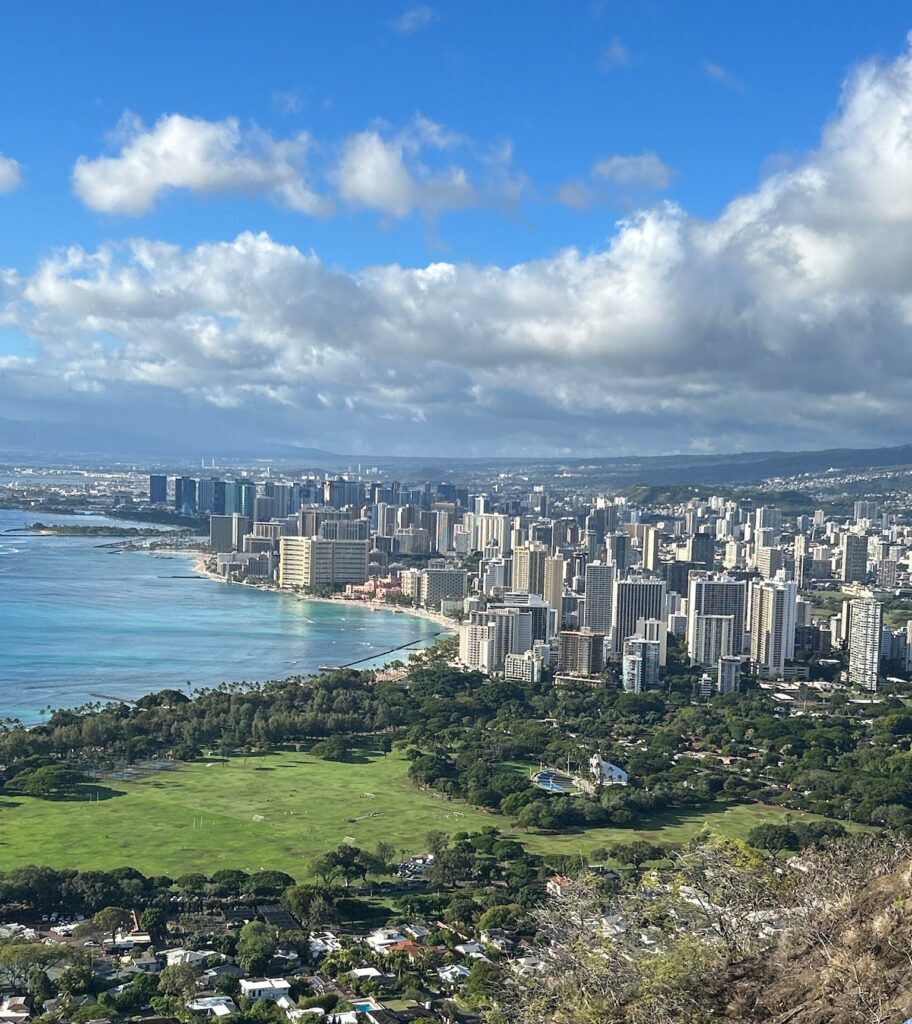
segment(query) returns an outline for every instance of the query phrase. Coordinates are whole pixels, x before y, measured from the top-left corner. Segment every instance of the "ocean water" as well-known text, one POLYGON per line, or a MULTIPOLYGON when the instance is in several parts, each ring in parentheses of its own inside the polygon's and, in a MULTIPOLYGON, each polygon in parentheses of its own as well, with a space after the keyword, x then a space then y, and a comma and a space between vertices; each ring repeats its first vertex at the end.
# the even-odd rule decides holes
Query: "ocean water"
MULTIPOLYGON (((75 706, 103 695, 133 698, 165 687, 188 688, 216 685, 223 681, 259 681, 315 672, 321 664, 344 664, 415 640, 425 647, 441 628, 429 621, 404 614, 298 600, 294 597, 216 582, 203 577, 173 578, 193 573, 191 555, 114 551, 100 546, 114 539, 43 536, 8 532, 33 521, 122 525, 138 525, 91 517, 62 517, 0 509, 0 718, 15 717, 29 724, 42 720, 41 709, 75 706)), ((368 668, 404 655, 400 652, 359 665, 368 668)))

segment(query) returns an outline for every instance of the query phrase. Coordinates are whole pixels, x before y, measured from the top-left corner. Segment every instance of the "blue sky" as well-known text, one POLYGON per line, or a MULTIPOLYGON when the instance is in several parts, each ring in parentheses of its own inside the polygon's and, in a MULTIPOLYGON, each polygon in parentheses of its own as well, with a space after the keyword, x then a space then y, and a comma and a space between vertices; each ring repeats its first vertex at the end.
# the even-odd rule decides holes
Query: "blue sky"
MULTIPOLYGON (((865 62, 876 61, 884 74, 906 55, 909 9, 897 3, 530 3, 121 3, 8 5, 2 13, 7 52, 0 68, 0 155, 14 162, 17 185, 0 194, 0 358, 0 418, 77 423, 102 437, 133 408, 139 433, 166 444, 181 435, 207 446, 224 437, 323 445, 353 451, 592 452, 820 445, 850 441, 821 421, 839 398, 852 405, 846 421, 859 443, 906 440, 909 425, 853 372, 855 353, 889 335, 897 358, 905 356, 905 322, 852 321, 852 336, 833 342, 832 325, 810 344, 801 308, 756 311, 732 310, 756 280, 720 285, 729 261, 695 273, 709 303, 719 303, 709 326, 676 307, 658 324, 650 316, 668 300, 669 265, 627 263, 617 287, 653 295, 659 275, 664 291, 651 308, 606 311, 596 267, 606 252, 615 272, 631 240, 616 223, 662 209, 654 253, 673 235, 689 275, 693 241, 740 196, 754 197, 776 171, 791 190, 805 169, 837 166, 820 149, 824 126, 840 119, 840 93, 865 62), (559 294, 515 295, 508 310, 491 308, 505 281, 475 277, 491 267, 551 282, 559 275, 571 308, 584 279, 594 291, 561 323, 559 294), (188 285, 199 264, 226 256, 231 245, 230 289, 252 296, 243 308, 188 285), (803 392, 792 395, 788 425, 771 393, 776 375, 813 376, 814 412, 799 416, 803 392), (715 358, 685 382, 676 334, 704 330, 715 358), (726 354, 768 328, 768 362, 740 379, 726 354), (111 296, 122 288, 182 295, 167 314, 111 296), (581 366, 580 387, 551 373, 541 347, 567 351, 581 366), (219 159, 188 169, 178 148, 204 130, 219 159), (431 263, 454 267, 459 284, 396 276, 397 266, 419 271, 431 263), (651 388, 631 363, 638 350, 674 370, 651 388), (293 311, 277 325, 252 293, 267 273, 270 302, 293 311), (731 398, 759 376, 763 381, 745 414, 731 398), (578 330, 586 316, 613 339, 602 348, 578 330), (234 244, 248 232, 278 248, 270 255, 234 244), (560 255, 570 248, 596 261, 568 270, 560 255), (394 381, 377 390, 376 374, 391 361, 394 381), (356 316, 347 289, 371 299, 356 316), (155 250, 154 260, 136 251, 136 239, 155 250), (798 347, 776 352, 782 334, 798 347), (460 313, 441 320, 436 303, 460 313), (463 352, 459 325, 471 324, 463 352)), ((872 311, 885 305, 868 283, 838 278, 842 291, 862 289, 872 311)), ((888 299, 900 308, 906 284, 898 281, 888 299)), ((824 216, 814 227, 824 252, 828 230, 824 216)), ((877 147, 884 137, 872 134, 858 144, 877 147)))

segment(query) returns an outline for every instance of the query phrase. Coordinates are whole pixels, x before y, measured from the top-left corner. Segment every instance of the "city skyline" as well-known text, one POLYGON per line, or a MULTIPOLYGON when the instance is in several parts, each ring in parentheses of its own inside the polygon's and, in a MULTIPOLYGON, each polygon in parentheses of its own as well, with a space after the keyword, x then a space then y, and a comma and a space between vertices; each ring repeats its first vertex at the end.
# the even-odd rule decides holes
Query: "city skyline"
POLYGON ((903 127, 912 107, 912 57, 899 4, 880 4, 875 19, 844 3, 762 16, 709 4, 693 15, 663 3, 645 12, 628 5, 545 6, 521 23, 510 11, 444 4, 352 5, 331 13, 277 5, 275 19, 248 21, 238 5, 221 21, 166 5, 99 8, 98 23, 58 6, 62 25, 98 59, 83 62, 80 46, 67 47, 49 70, 40 55, 38 18, 26 8, 6 15, 19 49, 6 64, 4 85, 22 104, 0 117, 0 216, 7 228, 0 265, 0 435, 76 438, 99 451, 107 438, 165 451, 187 437, 215 452, 281 444, 369 454, 577 455, 813 448, 900 443, 910 438, 904 365, 910 287, 902 258, 912 227, 906 189, 912 152, 903 127), (236 52, 246 55, 250 73, 234 75, 236 52))

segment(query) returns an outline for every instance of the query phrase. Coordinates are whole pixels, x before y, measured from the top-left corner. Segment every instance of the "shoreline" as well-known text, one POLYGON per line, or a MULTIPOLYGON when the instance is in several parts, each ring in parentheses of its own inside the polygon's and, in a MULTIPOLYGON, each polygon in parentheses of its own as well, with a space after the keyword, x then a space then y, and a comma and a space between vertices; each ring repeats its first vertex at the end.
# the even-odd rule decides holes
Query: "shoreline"
POLYGON ((458 632, 458 623, 439 613, 414 607, 405 607, 392 605, 376 600, 349 599, 343 596, 329 597, 301 594, 281 589, 277 586, 266 584, 251 584, 228 580, 206 569, 206 562, 210 556, 199 550, 191 550, 181 551, 177 549, 173 553, 184 554, 194 559, 192 571, 202 577, 224 585, 242 586, 305 602, 324 603, 348 608, 355 607, 371 611, 382 611, 393 614, 402 614, 432 622, 454 635, 458 632))

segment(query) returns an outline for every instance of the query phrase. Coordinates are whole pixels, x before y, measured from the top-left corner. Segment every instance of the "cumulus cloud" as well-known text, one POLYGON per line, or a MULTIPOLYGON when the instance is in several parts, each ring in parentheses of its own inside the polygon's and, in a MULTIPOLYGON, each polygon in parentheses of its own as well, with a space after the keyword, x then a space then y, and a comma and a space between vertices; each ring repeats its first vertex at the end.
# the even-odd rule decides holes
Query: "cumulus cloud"
MULTIPOLYGON (((0 375, 0 404, 35 388, 47 399, 83 401, 97 412, 130 395, 138 414, 177 396, 212 426, 223 414, 256 426, 256 434, 353 451, 526 452, 700 448, 789 447, 907 440, 912 427, 908 396, 912 380, 912 270, 907 257, 912 239, 912 58, 908 51, 890 65, 866 64, 852 75, 817 150, 730 203, 714 221, 698 220, 669 202, 629 215, 599 251, 564 250, 549 258, 505 267, 439 263, 420 268, 380 265, 350 274, 324 265, 317 256, 256 233, 188 249, 144 240, 55 253, 29 275, 3 274, 4 317, 36 341, 42 355, 0 375)), ((413 202, 408 182, 374 202, 399 210, 413 202)))
POLYGON ((447 211, 494 204, 502 200, 516 201, 522 190, 522 176, 511 174, 512 144, 507 144, 480 151, 470 140, 419 114, 401 131, 393 133, 381 126, 357 133, 344 140, 339 158, 329 175, 340 198, 351 206, 370 209, 394 218, 403 218, 416 211, 431 216, 447 211), (475 183, 464 162, 458 163, 445 157, 441 163, 441 154, 456 149, 461 150, 461 158, 472 162, 483 179, 475 183))
POLYGON ((637 201, 642 201, 649 192, 662 192, 670 186, 675 172, 653 152, 649 151, 638 155, 616 155, 596 161, 587 179, 574 179, 564 184, 558 191, 558 200, 573 209, 585 210, 594 205, 603 204, 628 207, 637 201))
POLYGON ((72 173, 75 194, 92 210, 136 216, 149 212, 163 193, 179 189, 201 194, 238 193, 251 196, 262 194, 296 211, 317 216, 329 213, 330 203, 310 189, 303 168, 310 137, 302 132, 287 140, 279 140, 255 128, 243 132, 236 118, 216 122, 174 114, 161 117, 152 128, 146 128, 138 118, 128 114, 122 119, 116 134, 121 147, 115 156, 79 157, 72 173))
POLYGON ((18 188, 22 182, 22 177, 21 166, 15 159, 5 156, 0 152, 0 194, 11 192, 18 188))
POLYGON ((426 29, 437 20, 437 15, 433 8, 427 5, 415 5, 406 10, 392 22, 393 30, 402 35, 409 35, 426 29))

